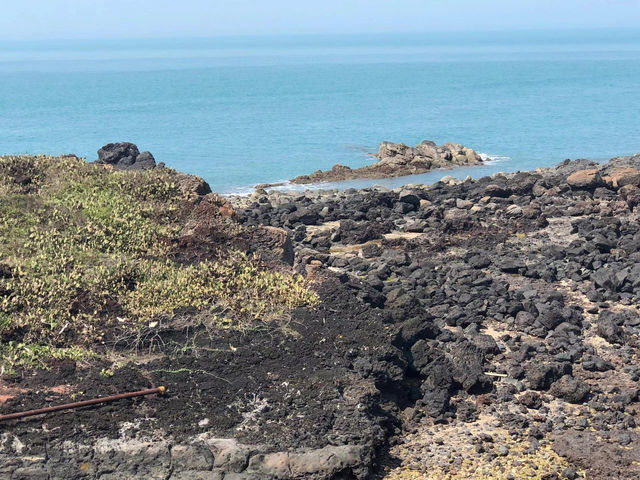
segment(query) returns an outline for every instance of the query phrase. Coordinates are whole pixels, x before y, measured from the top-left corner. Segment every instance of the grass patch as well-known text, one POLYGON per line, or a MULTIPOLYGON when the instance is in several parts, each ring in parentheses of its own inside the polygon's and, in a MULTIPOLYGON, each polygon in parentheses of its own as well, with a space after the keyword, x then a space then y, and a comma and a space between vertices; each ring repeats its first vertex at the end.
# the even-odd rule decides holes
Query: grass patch
MULTIPOLYGON (((89 352, 115 328, 135 331, 158 319, 169 321, 186 309, 210 313, 222 325, 234 327, 277 318, 292 308, 317 303, 316 295, 309 291, 301 277, 265 270, 256 259, 230 249, 216 259, 184 264, 172 260, 169 254, 184 228, 193 199, 180 188, 180 175, 169 169, 134 172, 117 172, 70 157, 30 156, 0 157, 0 364, 40 368, 51 358, 75 358, 80 351, 89 352)), ((221 226, 238 234, 238 225, 221 226)))
POLYGON ((47 345, 27 344, 10 341, 10 342, 0 345, 0 356, 2 359, 0 366, 0 374, 7 374, 14 373, 16 369, 22 368, 35 369, 49 369, 49 365, 51 361, 68 359, 75 360, 87 360, 94 356, 92 353, 80 347, 57 348, 47 345))

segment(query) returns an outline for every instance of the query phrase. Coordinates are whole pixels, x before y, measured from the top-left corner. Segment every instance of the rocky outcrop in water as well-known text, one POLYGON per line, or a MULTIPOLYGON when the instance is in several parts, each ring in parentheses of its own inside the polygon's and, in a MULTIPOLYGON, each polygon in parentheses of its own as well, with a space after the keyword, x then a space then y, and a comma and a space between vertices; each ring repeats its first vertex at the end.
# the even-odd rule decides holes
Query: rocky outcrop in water
POLYGON ((323 171, 319 170, 309 175, 304 175, 295 178, 290 182, 300 184, 342 181, 363 178, 385 178, 424 173, 436 169, 451 168, 468 165, 478 165, 483 163, 482 158, 473 150, 458 144, 450 143, 438 146, 433 141, 424 141, 415 147, 411 147, 401 143, 383 142, 380 146, 378 153, 374 155, 379 161, 371 165, 355 169, 338 164, 329 171, 323 171))

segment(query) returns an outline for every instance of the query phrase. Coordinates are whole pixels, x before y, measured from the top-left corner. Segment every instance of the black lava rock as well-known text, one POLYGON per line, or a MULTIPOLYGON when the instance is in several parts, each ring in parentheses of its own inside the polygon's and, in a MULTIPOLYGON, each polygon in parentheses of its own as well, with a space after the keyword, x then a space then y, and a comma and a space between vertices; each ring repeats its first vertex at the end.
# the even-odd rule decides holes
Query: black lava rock
POLYGON ((590 390, 589 386, 580 380, 576 379, 570 375, 565 375, 552 384, 550 391, 551 394, 568 402, 576 404, 581 403, 584 401, 590 390))
POLYGON ((151 153, 147 151, 140 153, 136 145, 128 142, 122 142, 118 143, 111 143, 104 146, 98 150, 98 159, 95 163, 102 164, 106 164, 111 165, 118 169, 127 170, 146 170, 155 168, 156 164, 155 160, 151 153))

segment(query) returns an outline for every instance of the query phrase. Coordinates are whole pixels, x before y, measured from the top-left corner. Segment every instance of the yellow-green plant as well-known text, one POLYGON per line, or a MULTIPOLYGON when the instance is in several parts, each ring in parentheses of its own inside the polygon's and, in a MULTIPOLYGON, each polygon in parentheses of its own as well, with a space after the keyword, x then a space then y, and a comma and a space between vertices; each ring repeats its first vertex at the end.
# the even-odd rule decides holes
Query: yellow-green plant
MULTIPOLYGON (((0 355, 13 365, 30 366, 36 364, 25 351, 52 357, 73 347, 88 349, 103 340, 106 331, 115 324, 120 329, 134 329, 147 326, 157 319, 170 320, 183 310, 211 311, 211 316, 228 326, 244 326, 251 322, 276 318, 292 308, 313 304, 318 300, 301 277, 266 270, 254 259, 237 251, 228 251, 219 259, 183 264, 171 259, 172 242, 179 236, 185 222, 185 212, 192 205, 179 187, 176 172, 166 169, 137 172, 118 172, 72 157, 13 156, 0 158, 0 268, 0 336, 0 355), (11 340, 19 342, 7 348, 11 340)), ((239 225, 230 225, 236 234, 239 225)))

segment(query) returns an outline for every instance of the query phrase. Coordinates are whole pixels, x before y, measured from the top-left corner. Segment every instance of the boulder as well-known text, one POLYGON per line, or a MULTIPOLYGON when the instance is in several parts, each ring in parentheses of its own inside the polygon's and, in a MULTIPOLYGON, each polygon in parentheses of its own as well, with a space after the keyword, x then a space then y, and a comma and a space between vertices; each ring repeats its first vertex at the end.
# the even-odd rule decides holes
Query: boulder
POLYGON ((448 224, 455 226, 460 226, 471 220, 471 218, 468 211, 463 209, 455 208, 447 210, 444 214, 444 221, 448 224))
POLYGON ((614 368, 613 364, 607 361, 596 355, 588 355, 588 354, 583 357, 582 361, 582 365, 585 370, 590 371, 604 372, 610 370, 614 368))
POLYGON ((618 193, 623 200, 626 201, 629 207, 633 208, 639 204, 640 204, 640 188, 633 185, 628 184, 623 186, 619 188, 618 193))
POLYGON ((532 391, 528 391, 518 398, 518 402, 522 405, 526 406, 527 408, 534 409, 538 409, 542 407, 543 403, 541 396, 537 393, 532 391))
POLYGON ((604 312, 599 315, 597 329, 598 335, 611 343, 618 344, 624 344, 626 339, 625 333, 621 326, 617 325, 613 316, 609 315, 609 312, 604 312))
POLYGON ((477 346, 470 342, 465 341, 457 343, 452 349, 451 356, 454 369, 452 372, 455 380, 459 383, 464 390, 470 393, 480 393, 488 391, 492 388, 491 378, 485 375, 483 366, 484 360, 484 354, 477 346))
MULTIPOLYGON (((428 339, 434 339, 440 332, 440 330, 431 318, 413 317, 403 323, 397 335, 396 341, 395 343, 403 347, 411 346, 415 345, 418 341, 428 339)), ((424 342, 418 346, 416 352, 428 353, 429 353, 428 342, 424 342)), ((420 353, 416 353, 419 357, 420 353)))
POLYGON ((450 403, 450 395, 448 391, 444 389, 437 389, 435 390, 430 390, 426 391, 423 397, 422 402, 427 414, 431 417, 438 417, 448 410, 450 403))
POLYGON ((398 200, 403 203, 407 203, 412 205, 415 207, 420 207, 420 197, 414 193, 408 190, 404 190, 399 193, 398 200))
POLYGON ((98 150, 98 159, 95 163, 99 164, 110 165, 118 169, 129 170, 146 170, 156 168, 156 163, 152 154, 147 151, 140 153, 136 145, 128 142, 120 142, 118 143, 111 143, 104 146, 98 150))
POLYGON ((156 167, 156 163, 155 159, 152 154, 148 151, 144 151, 138 155, 134 163, 135 167, 142 170, 152 169, 156 167))
MULTIPOLYGON (((176 241, 173 257, 177 260, 188 262, 216 257, 221 246, 229 244, 237 235, 236 229, 234 228, 236 215, 230 203, 222 197, 216 194, 209 194, 201 198, 190 212, 180 236, 176 241)), ((246 249, 244 238, 236 238, 239 249, 246 249)))
POLYGON ((108 164, 116 164, 129 165, 133 164, 135 160, 140 153, 136 145, 128 142, 120 142, 118 143, 112 143, 105 145, 98 150, 98 162, 108 164))
POLYGON ((472 202, 468 200, 457 198, 456 201, 456 208, 463 209, 469 209, 473 206, 473 202, 472 202))
POLYGON ((381 246, 375 243, 366 243, 362 248, 362 256, 365 258, 374 258, 379 256, 384 252, 381 246))
POLYGON ((292 266, 294 262, 294 250, 290 235, 286 230, 279 228, 268 226, 259 226, 250 231, 249 252, 258 254, 263 261, 270 263, 284 263, 292 266))
POLYGON ((529 383, 531 389, 536 390, 547 390, 556 380, 560 379, 563 375, 571 373, 571 365, 567 363, 544 363, 537 361, 533 361, 528 364, 525 369, 525 376, 529 383))
POLYGON ((579 189, 592 190, 603 185, 604 183, 602 178, 598 169, 588 169, 584 170, 580 170, 568 176, 566 180, 567 184, 573 189, 579 189))
POLYGON ((194 195, 201 196, 213 193, 212 192, 210 186, 205 180, 197 176, 188 174, 178 173, 176 177, 178 187, 183 194, 189 196, 194 195))
POLYGON ((618 188, 627 185, 640 186, 640 170, 635 168, 629 167, 625 167, 616 169, 608 176, 603 179, 614 188, 618 188))
POLYGON ((625 279, 624 272, 618 271, 610 267, 603 267, 591 273, 590 277, 591 281, 598 287, 603 288, 612 292, 616 292, 622 285, 625 279))
MULTIPOLYGON (((388 222, 356 222, 350 219, 340 220, 340 225, 336 233, 338 239, 344 244, 361 244, 382 238, 383 235, 391 231, 393 225, 388 222)), ((374 253, 369 251, 367 253, 374 253)))
POLYGON ((230 218, 235 218, 235 212, 229 201, 223 197, 217 194, 212 193, 203 197, 201 201, 195 206, 191 212, 182 234, 192 234, 202 232, 208 232, 212 228, 217 228, 220 220, 230 218))
POLYGON ((315 475, 318 478, 336 478, 344 472, 346 479, 350 474, 353 479, 352 470, 357 470, 359 466, 366 464, 368 458, 371 454, 365 446, 349 445, 333 446, 329 445, 321 449, 314 450, 304 453, 293 453, 289 455, 289 460, 288 471, 292 478, 310 478, 315 475))
POLYGON ((305 225, 315 225, 320 218, 318 213, 305 207, 303 207, 290 214, 289 218, 292 224, 301 223, 305 225))
POLYGON ((551 385, 550 393, 556 397, 575 404, 582 403, 588 394, 590 390, 589 386, 584 382, 575 378, 570 375, 565 375, 551 385))
POLYGON ((508 189, 502 186, 495 184, 489 184, 485 189, 485 195, 491 197, 504 198, 509 197, 510 193, 508 189))

